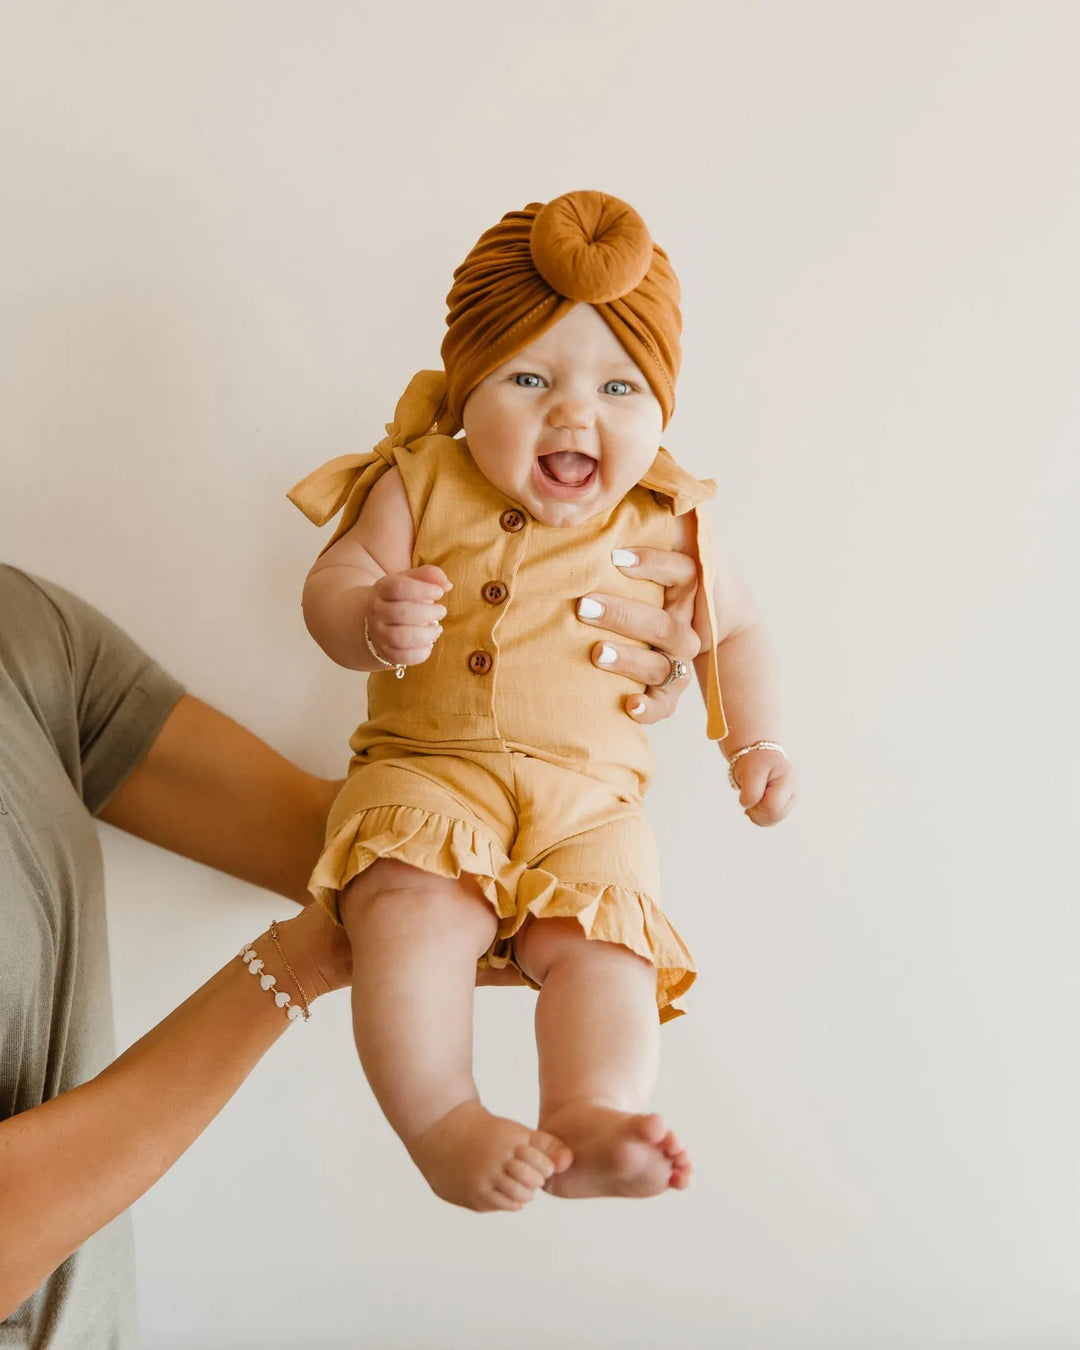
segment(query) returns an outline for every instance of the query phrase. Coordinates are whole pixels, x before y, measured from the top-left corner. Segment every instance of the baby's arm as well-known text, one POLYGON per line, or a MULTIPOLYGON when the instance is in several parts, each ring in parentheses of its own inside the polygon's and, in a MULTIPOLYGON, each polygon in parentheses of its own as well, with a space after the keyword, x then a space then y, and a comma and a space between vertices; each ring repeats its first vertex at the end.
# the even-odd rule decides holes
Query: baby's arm
POLYGON ((315 562, 304 585, 303 608, 308 630, 333 661, 352 669, 368 672, 382 668, 365 641, 365 621, 372 644, 387 663, 406 665, 419 664, 427 658, 441 631, 439 620, 447 613, 438 600, 452 587, 442 570, 432 565, 411 569, 415 533, 411 513, 400 474, 395 467, 374 485, 355 524, 315 562))
MULTIPOLYGON (((716 546, 715 576, 704 581, 712 586, 717 629, 714 635, 718 673, 729 731, 721 746, 728 759, 743 748, 761 741, 780 742, 780 706, 778 673, 771 641, 750 592, 716 546)), ((758 749, 741 756, 732 770, 740 791, 740 804, 754 823, 765 826, 778 823, 789 812, 795 793, 795 774, 786 758, 776 750, 758 749)), ((699 684, 705 692, 708 672, 707 635, 703 597, 699 597, 695 615, 695 629, 703 640, 703 651, 694 661, 699 684)), ((694 552, 693 528, 686 516, 681 518, 683 538, 675 546, 694 552)))

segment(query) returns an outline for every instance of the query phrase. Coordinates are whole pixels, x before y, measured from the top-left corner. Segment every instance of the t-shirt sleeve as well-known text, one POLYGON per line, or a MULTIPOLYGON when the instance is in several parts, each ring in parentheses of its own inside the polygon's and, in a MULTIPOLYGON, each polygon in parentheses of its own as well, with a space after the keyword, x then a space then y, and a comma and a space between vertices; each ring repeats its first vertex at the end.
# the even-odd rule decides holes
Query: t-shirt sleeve
POLYGON ((82 781, 75 782, 90 813, 97 815, 146 754, 171 711, 185 689, 145 653, 123 630, 86 602, 57 585, 22 575, 37 591, 44 602, 41 623, 59 622, 58 637, 70 682, 64 691, 74 719, 71 731, 77 739, 78 767, 71 765, 82 781))

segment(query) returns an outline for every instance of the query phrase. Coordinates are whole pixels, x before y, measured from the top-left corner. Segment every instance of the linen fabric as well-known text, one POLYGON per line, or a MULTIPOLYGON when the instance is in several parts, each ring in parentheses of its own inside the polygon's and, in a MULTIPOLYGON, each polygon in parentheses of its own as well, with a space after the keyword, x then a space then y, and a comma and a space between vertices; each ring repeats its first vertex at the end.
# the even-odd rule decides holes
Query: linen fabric
MULTIPOLYGON (((0 1120, 42 1104, 96 1075, 114 1056, 102 855, 93 819, 147 752, 183 689, 98 611, 61 588, 0 565, 0 997, 0 1120)), ((121 1216, 86 1242, 0 1325, 0 1346, 57 1350, 124 1350, 135 1345, 133 1256, 128 1216, 121 1216)))
MULTIPOLYGON (((370 452, 339 455, 311 473, 289 490, 288 497, 314 524, 322 526, 340 513, 339 524, 322 548, 323 553, 355 525, 368 494, 380 477, 396 465, 405 472, 412 456, 432 440, 461 448, 466 442, 432 431, 445 398, 445 377, 442 371, 418 371, 397 403, 394 420, 386 425, 387 435, 370 452)), ((709 658, 706 684, 707 734, 710 739, 722 739, 727 733, 715 656, 716 618, 711 587, 713 547, 706 517, 698 508, 716 493, 715 481, 696 479, 678 465, 662 446, 637 488, 653 494, 667 504, 670 516, 689 514, 694 526, 699 568, 699 600, 709 658)), ((610 594, 612 586, 634 584, 618 572, 615 577, 605 576, 605 588, 610 594)), ((644 598, 663 604, 661 589, 655 586, 644 598)), ((492 492, 497 492, 476 469, 475 478, 492 492)), ((644 537, 624 535, 622 545, 632 538, 644 546, 644 537)), ((562 527, 555 538, 562 542, 562 527)), ((489 523, 478 526, 486 532, 489 523)))
MULTIPOLYGON (((695 980, 693 957, 660 905, 659 866, 654 836, 643 816, 640 795, 617 784, 519 751, 456 751, 442 755, 380 744, 360 751, 328 820, 328 843, 312 877, 312 891, 336 920, 339 891, 380 857, 398 859, 440 877, 472 876, 499 919, 498 935, 478 964, 500 968, 514 963, 514 937, 528 918, 575 918, 587 938, 624 945, 656 966, 656 1001, 661 1022, 681 1014, 674 1002, 695 980)), ((360 729, 353 744, 363 744, 365 728, 360 729)))
MULTIPOLYGON (((694 980, 691 955, 659 906, 655 848, 640 809, 652 766, 646 731, 622 709, 626 696, 640 690, 631 679, 596 669, 589 656, 597 635, 576 620, 576 601, 591 590, 663 604, 663 588, 618 572, 610 552, 630 539, 644 547, 671 548, 677 511, 691 511, 713 491, 665 457, 657 476, 666 487, 636 486, 610 510, 576 526, 554 527, 535 520, 479 473, 464 441, 436 434, 397 447, 386 444, 350 468, 335 460, 294 489, 292 498, 318 520, 338 502, 357 515, 374 483, 393 461, 401 475, 416 529, 412 565, 437 564, 455 584, 443 600, 448 612, 431 656, 398 679, 389 670, 368 676, 368 721, 354 734, 351 773, 329 817, 326 847, 312 877, 312 891, 336 918, 338 892, 378 857, 393 857, 442 876, 474 875, 499 918, 499 936, 485 960, 496 965, 513 959, 512 938, 527 917, 574 916, 588 937, 623 943, 657 968, 657 1002, 662 1020, 678 1014, 671 1001, 694 980)), ((404 427, 425 421, 398 407, 404 427)))

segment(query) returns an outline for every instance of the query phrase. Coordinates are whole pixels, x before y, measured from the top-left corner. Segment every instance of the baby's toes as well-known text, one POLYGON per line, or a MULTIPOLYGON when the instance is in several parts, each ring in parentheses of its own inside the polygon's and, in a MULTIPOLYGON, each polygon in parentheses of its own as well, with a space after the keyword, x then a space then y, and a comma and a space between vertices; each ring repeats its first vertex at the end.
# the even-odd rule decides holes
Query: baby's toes
POLYGON ((510 1189, 518 1184, 500 1176, 492 1185, 485 1198, 485 1207, 488 1211, 519 1212, 532 1196, 533 1192, 527 1192, 524 1199, 519 1199, 510 1193, 510 1189))
POLYGON ((503 1172, 517 1183, 529 1188, 530 1194, 540 1188, 553 1172, 553 1165, 546 1155, 538 1155, 544 1165, 540 1166, 533 1162, 525 1160, 520 1156, 521 1150, 518 1150, 518 1155, 510 1159, 504 1166, 503 1172))
POLYGON ((665 1156, 673 1161, 680 1156, 689 1157, 674 1131, 668 1131, 658 1145, 660 1150, 665 1156))
POLYGON ((689 1186, 692 1173, 692 1167, 689 1156, 685 1153, 673 1162, 671 1176, 669 1182, 669 1188, 683 1190, 689 1186))
MULTIPOLYGON (((567 1145, 554 1136, 543 1131, 534 1131, 530 1137, 530 1145, 524 1146, 516 1151, 517 1156, 524 1158, 531 1149, 550 1160, 554 1173, 561 1173, 569 1167, 573 1159, 572 1151, 567 1145)), ((546 1178, 551 1173, 545 1173, 546 1178)))
MULTIPOLYGON (((539 1178, 537 1184, 541 1185, 555 1173, 555 1163, 549 1155, 529 1145, 519 1145, 514 1152, 513 1160, 519 1168, 526 1169, 539 1178)), ((516 1167, 514 1175, 518 1175, 516 1167)), ((522 1175, 519 1179, 525 1179, 522 1175)))
POLYGON ((631 1117, 627 1124, 631 1134, 651 1146, 662 1149, 667 1138, 672 1137, 662 1117, 654 1112, 650 1114, 631 1117))
POLYGON ((503 1166, 492 1187, 495 1191, 519 1209, 532 1200, 543 1183, 543 1179, 536 1169, 511 1157, 503 1166))

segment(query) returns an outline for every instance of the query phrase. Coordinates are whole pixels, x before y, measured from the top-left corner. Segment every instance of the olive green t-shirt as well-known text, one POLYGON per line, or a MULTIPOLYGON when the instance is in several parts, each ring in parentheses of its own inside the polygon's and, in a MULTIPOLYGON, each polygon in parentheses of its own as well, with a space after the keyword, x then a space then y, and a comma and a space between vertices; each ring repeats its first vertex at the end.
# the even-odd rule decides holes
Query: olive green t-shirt
MULTIPOLYGON (((114 1056, 102 855, 93 819, 147 751, 183 690, 110 621, 66 590, 0 565, 0 1120, 30 1109, 95 1076, 114 1056)), ((113 1350, 134 1345, 134 1281, 129 1224, 124 1216, 91 1238, 0 1326, 0 1347, 113 1350)))

